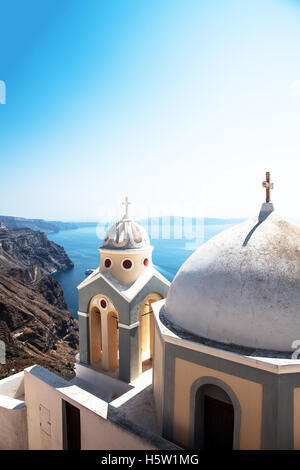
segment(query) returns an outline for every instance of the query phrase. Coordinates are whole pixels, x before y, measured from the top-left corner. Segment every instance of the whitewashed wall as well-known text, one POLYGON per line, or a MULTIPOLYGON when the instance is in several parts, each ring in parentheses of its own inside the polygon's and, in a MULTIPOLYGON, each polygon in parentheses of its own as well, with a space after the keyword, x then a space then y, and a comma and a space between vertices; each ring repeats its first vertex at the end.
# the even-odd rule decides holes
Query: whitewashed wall
POLYGON ((80 409, 81 423, 81 450, 128 449, 138 450, 157 449, 155 447, 123 428, 107 420, 107 403, 75 385, 71 385, 63 379, 38 366, 34 366, 24 371, 24 380, 28 428, 28 446, 30 450, 39 449, 44 450, 63 449, 63 429, 62 400, 66 400, 80 409), (40 423, 40 405, 45 413, 45 408, 49 413, 49 425, 42 429, 40 423))
POLYGON ((0 381, 0 450, 24 450, 28 448, 27 435, 27 426, 26 407, 23 399, 24 389, 24 374, 22 372, 0 381))

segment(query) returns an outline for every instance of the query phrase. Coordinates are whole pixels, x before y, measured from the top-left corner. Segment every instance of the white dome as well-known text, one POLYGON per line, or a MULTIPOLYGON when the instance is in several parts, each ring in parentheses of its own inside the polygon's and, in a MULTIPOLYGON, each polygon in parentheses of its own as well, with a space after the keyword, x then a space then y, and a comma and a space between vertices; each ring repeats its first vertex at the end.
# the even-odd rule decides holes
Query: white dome
POLYGON ((138 249, 150 247, 150 243, 148 235, 145 229, 136 223, 125 215, 122 220, 121 220, 109 228, 104 238, 103 244, 102 248, 113 249, 138 249))
POLYGON ((201 337, 229 344, 278 351, 293 351, 292 343, 300 338, 300 228, 285 221, 272 212, 261 223, 253 219, 228 229, 211 239, 203 245, 186 261, 178 272, 170 287, 165 306, 165 311, 168 317, 184 329, 201 337))

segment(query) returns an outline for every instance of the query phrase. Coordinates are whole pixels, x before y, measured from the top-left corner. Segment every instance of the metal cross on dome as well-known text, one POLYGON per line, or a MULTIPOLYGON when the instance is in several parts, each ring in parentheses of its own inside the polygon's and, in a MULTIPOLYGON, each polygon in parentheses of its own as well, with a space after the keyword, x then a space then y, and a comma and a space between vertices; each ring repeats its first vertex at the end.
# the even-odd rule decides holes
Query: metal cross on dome
POLYGON ((128 212, 128 208, 130 204, 131 204, 133 203, 129 202, 127 195, 125 198, 125 202, 121 203, 124 205, 125 205, 125 212, 127 218, 129 216, 128 212))
POLYGON ((266 202, 269 203, 271 199, 271 196, 270 191, 274 188, 274 184, 270 182, 270 172, 266 172, 266 181, 263 181, 262 185, 266 190, 266 202))

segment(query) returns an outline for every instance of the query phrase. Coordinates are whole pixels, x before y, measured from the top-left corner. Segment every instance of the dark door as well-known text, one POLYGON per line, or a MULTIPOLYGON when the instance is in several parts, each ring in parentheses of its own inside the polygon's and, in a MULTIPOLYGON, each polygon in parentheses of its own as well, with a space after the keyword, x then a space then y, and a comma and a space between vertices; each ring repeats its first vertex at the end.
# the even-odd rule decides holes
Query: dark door
POLYGON ((66 434, 65 443, 65 448, 68 450, 81 450, 81 442, 80 419, 80 410, 68 402, 64 402, 65 404, 65 430, 66 434))
POLYGON ((233 448, 234 415, 233 405, 215 399, 208 396, 204 396, 204 449, 225 450, 232 450, 233 448))

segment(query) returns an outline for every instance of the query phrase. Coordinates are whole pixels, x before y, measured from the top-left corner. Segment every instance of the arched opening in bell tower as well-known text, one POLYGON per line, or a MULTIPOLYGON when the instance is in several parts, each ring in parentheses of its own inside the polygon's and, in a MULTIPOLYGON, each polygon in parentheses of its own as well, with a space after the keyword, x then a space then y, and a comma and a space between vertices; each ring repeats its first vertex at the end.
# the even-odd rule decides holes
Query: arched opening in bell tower
POLYGON ((90 364, 97 364, 101 363, 102 359, 102 347, 103 343, 102 334, 102 316, 99 307, 93 307, 90 312, 90 364))
POLYGON ((139 368, 141 373, 148 368, 152 366, 153 348, 154 319, 152 307, 152 303, 162 299, 162 297, 159 293, 153 292, 146 297, 143 301, 140 308, 139 317, 139 368))
POLYGON ((90 321, 89 325, 90 343, 90 364, 105 371, 114 372, 119 368, 119 326, 118 328, 119 318, 118 314, 111 300, 106 296, 102 294, 98 294, 91 299, 89 313, 90 321))
POLYGON ((118 319, 118 315, 116 311, 110 311, 107 316, 107 324, 108 346, 108 370, 115 371, 119 366, 119 334, 118 319))

